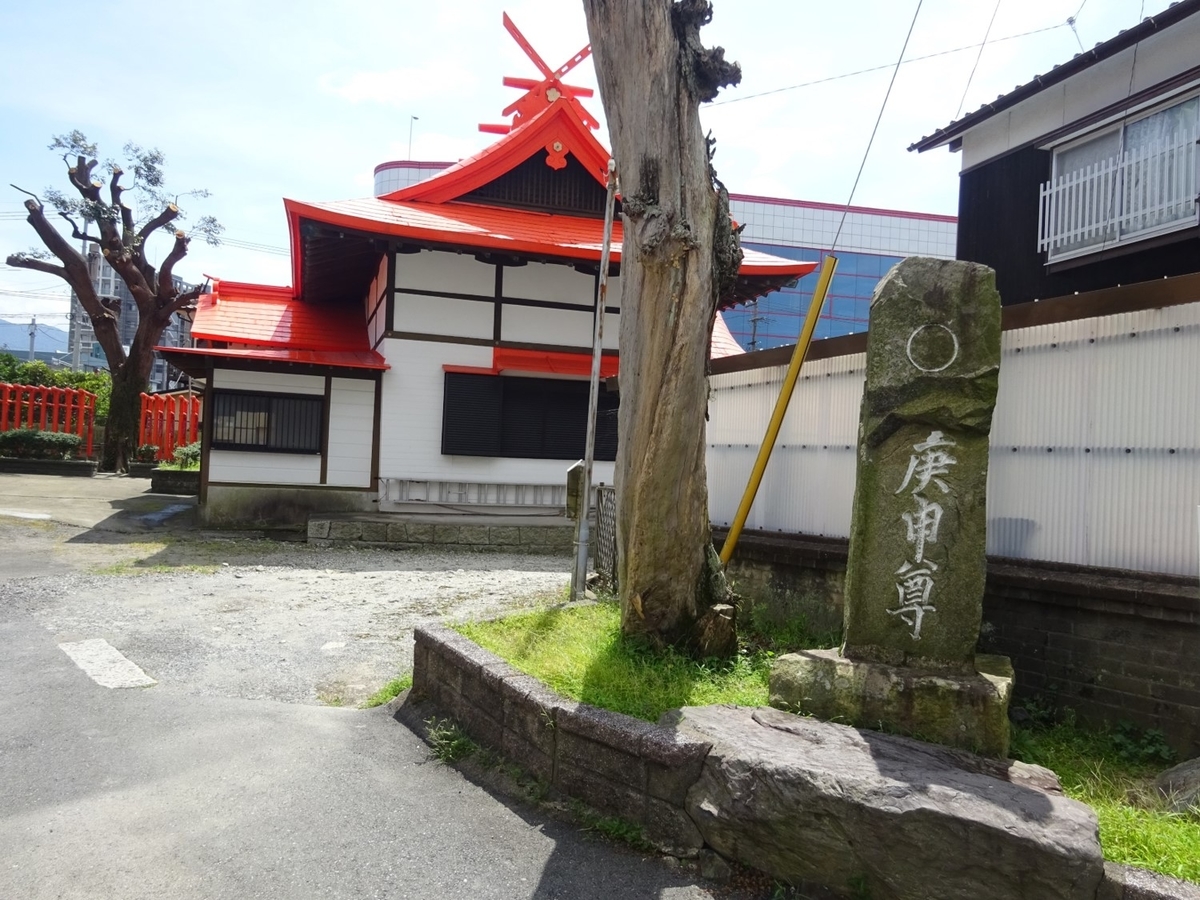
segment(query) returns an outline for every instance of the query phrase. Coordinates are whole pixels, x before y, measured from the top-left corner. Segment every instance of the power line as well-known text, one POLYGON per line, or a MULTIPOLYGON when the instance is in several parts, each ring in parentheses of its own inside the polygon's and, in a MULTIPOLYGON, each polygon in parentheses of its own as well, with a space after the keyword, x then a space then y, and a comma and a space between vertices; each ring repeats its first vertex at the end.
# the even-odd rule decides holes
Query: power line
POLYGON ((964 104, 970 87, 982 56, 983 50, 988 42, 988 38, 1001 4, 1002 0, 997 0, 991 19, 990 19, 982 42, 979 47, 979 51, 972 69, 967 80, 958 108, 952 120, 958 119, 964 104))
MULTIPOLYGON (((801 83, 737 97, 733 97, 708 104, 708 106, 717 106, 740 102, 779 93, 821 84, 892 68, 893 64, 889 63, 801 83)), ((904 60, 904 65, 979 48, 983 44, 973 44, 928 54, 904 60)), ((998 38, 990 42, 994 44, 1057 30, 1068 26, 1067 21, 1058 24, 998 38)))
POLYGON ((843 226, 868 157, 897 75, 916 23, 923 0, 918 0, 911 23, 899 56, 895 64, 891 78, 865 151, 848 199, 843 211, 835 237, 830 248, 830 253, 834 253, 843 226))

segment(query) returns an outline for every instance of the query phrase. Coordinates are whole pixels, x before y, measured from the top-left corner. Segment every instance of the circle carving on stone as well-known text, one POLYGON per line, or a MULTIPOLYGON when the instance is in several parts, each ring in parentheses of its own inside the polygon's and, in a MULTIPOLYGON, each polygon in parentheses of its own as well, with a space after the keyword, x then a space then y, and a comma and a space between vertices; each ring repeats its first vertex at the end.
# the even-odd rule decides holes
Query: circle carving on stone
POLYGON ((912 365, 922 372, 933 373, 945 370, 956 360, 959 353, 959 343, 956 335, 945 325, 934 323, 920 326, 911 333, 906 345, 906 354, 912 365))

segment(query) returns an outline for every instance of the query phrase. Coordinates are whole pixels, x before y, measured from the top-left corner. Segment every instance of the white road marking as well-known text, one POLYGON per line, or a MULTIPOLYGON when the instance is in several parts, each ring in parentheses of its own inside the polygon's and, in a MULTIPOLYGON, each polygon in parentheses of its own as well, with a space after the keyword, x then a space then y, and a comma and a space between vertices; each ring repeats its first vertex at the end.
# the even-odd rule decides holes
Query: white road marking
POLYGON ((51 519, 50 514, 31 512, 21 510, 7 509, 0 508, 0 516, 20 519, 35 520, 47 520, 51 519))
POLYGON ((151 686, 157 683, 104 639, 91 639, 82 641, 58 644, 71 660, 99 685, 108 688, 127 688, 151 686))

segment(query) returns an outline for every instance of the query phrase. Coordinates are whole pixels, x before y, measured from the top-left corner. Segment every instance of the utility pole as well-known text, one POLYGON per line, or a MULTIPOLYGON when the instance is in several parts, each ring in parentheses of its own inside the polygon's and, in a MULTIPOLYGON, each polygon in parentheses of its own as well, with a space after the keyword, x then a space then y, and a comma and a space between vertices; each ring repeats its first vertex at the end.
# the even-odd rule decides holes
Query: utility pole
POLYGON ((36 324, 36 316, 32 316, 29 328, 29 335, 30 341, 28 355, 28 361, 31 362, 35 361, 36 324))
POLYGON ((410 116, 410 125, 408 147, 408 158, 411 162, 412 154, 413 124, 420 118, 417 116, 410 116))

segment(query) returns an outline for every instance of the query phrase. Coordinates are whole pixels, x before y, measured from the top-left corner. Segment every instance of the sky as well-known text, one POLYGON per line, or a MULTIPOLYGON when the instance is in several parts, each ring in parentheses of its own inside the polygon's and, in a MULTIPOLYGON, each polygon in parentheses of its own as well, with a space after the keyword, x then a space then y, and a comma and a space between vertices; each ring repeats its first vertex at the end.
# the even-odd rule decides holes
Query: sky
MULTIPOLYGON (((204 187, 212 196, 179 203, 191 218, 212 214, 225 226, 226 243, 214 248, 197 239, 175 272, 193 283, 207 276, 286 285, 290 279, 283 197, 308 201, 370 196, 377 163, 399 159, 452 161, 474 153, 496 138, 478 131, 479 123, 504 121, 500 113, 519 93, 502 85, 503 76, 533 77, 538 73, 501 25, 506 10, 548 64, 555 68, 588 43, 582 3, 572 0, 252 0, 109 1, 101 8, 73 0, 0 3, 0 258, 38 246, 17 190, 69 189, 62 160, 46 148, 52 137, 78 128, 99 145, 101 159, 118 158, 126 141, 160 149, 165 155, 168 187, 180 193, 204 187)), ((742 65, 742 83, 702 109, 702 121, 717 140, 716 170, 731 192, 846 204, 911 24, 913 30, 852 201, 856 205, 955 215, 960 157, 942 148, 919 155, 905 150, 912 142, 1079 53, 1167 7, 1167 0, 960 0, 910 0, 852 0, 823 4, 792 0, 715 0, 713 21, 701 35, 742 65)), ((66 327, 69 292, 62 280, 0 264, 0 318, 66 327)), ((590 59, 571 72, 567 83, 596 87, 590 59)), ((601 141, 609 145, 599 95, 583 102, 601 122, 601 141)), ((149 243, 151 259, 162 259, 172 243, 166 234, 149 243)))

